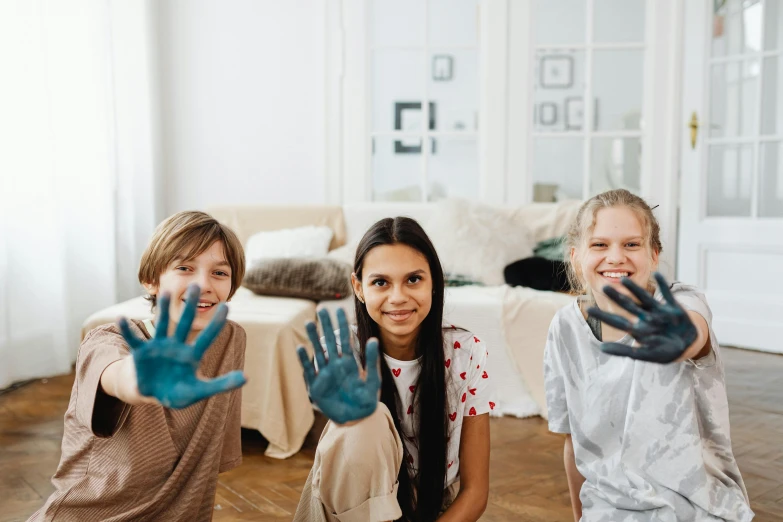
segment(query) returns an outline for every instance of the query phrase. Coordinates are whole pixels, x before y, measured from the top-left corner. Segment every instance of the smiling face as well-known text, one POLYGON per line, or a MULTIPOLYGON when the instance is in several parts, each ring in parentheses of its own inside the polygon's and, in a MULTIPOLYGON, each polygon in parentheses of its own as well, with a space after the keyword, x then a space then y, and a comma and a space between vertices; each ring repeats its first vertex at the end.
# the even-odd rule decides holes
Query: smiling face
POLYGON ((406 345, 415 340, 423 322, 431 310, 433 294, 433 284, 429 264, 426 257, 415 249, 404 244, 377 245, 365 255, 361 269, 362 281, 353 274, 352 279, 355 293, 359 299, 364 301, 368 314, 377 323, 384 344, 406 345))
POLYGON ((192 259, 175 258, 160 275, 158 284, 144 284, 150 295, 158 296, 166 292, 170 293, 170 330, 173 330, 180 319, 183 312, 188 286, 195 283, 199 285, 201 292, 198 309, 192 325, 190 338, 192 338, 205 328, 213 316, 218 303, 227 301, 231 294, 232 286, 231 267, 226 258, 224 244, 216 240, 210 247, 192 259))
POLYGON ((595 224, 592 230, 588 230, 580 246, 571 250, 571 259, 585 285, 591 292, 600 308, 610 310, 614 308, 613 303, 604 296, 603 287, 610 284, 625 295, 631 295, 620 282, 622 277, 627 277, 643 288, 649 288, 652 274, 658 267, 658 252, 652 249, 645 228, 638 215, 630 208, 625 205, 599 209, 595 215, 595 224))

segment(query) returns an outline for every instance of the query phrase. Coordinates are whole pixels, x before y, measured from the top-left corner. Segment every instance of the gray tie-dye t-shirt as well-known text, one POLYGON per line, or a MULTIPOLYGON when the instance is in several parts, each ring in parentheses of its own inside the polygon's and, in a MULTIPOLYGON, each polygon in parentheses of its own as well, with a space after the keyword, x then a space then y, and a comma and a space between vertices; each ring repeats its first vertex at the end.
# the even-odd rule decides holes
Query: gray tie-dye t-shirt
MULTIPOLYGON (((719 347, 710 325, 711 354, 699 360, 663 365, 603 354, 576 301, 559 311, 551 323, 547 340, 544 369, 550 431, 571 434, 577 468, 586 479, 580 493, 583 511, 582 521, 640 522, 711 521, 720 520, 747 521, 753 518, 742 479, 731 449, 728 407, 719 347)), ((702 294, 693 287, 675 283, 672 287, 673 295, 685 309, 697 312, 711 325, 711 313, 702 294)), ((619 342, 632 343, 630 335, 619 342)))

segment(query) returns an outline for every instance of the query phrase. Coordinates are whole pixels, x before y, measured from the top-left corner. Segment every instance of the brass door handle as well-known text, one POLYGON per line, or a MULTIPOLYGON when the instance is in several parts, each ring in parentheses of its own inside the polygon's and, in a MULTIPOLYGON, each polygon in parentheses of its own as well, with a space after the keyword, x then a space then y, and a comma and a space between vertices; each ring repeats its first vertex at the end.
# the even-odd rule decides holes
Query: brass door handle
POLYGON ((692 149, 695 149, 697 139, 699 124, 697 113, 694 111, 688 126, 690 129, 690 136, 692 149))

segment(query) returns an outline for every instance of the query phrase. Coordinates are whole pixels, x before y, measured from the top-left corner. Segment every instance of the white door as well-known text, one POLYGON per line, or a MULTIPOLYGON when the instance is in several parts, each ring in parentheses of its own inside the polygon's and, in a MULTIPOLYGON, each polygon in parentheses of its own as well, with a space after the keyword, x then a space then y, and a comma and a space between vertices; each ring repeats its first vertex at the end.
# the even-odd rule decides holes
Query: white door
POLYGON ((685 3, 682 116, 681 189, 678 262, 678 279, 695 284, 704 290, 713 312, 715 330, 720 343, 783 353, 783 156, 783 65, 781 58, 783 35, 783 0, 693 0, 685 3), (694 145, 689 127, 698 124, 694 145))
POLYGON ((508 102, 505 108, 508 147, 506 153, 506 203, 517 205, 537 201, 584 199, 609 189, 626 188, 642 196, 651 204, 660 223, 664 248, 661 260, 661 270, 668 278, 674 275, 678 154, 679 96, 671 94, 679 89, 682 10, 681 0, 487 0, 483 15, 501 17, 508 27, 506 39, 502 30, 488 35, 488 57, 504 56, 507 47, 508 102))

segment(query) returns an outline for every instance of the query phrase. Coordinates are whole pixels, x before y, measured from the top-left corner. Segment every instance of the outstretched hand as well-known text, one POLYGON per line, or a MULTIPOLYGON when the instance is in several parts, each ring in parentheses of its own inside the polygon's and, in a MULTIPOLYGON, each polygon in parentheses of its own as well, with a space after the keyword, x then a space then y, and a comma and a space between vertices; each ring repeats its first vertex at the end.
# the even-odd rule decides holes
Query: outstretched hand
POLYGON ((192 346, 185 343, 195 316, 201 289, 196 285, 190 285, 186 295, 186 303, 173 336, 168 337, 170 295, 162 294, 159 300, 160 315, 156 327, 155 336, 147 341, 141 340, 132 333, 126 319, 122 318, 118 321, 123 336, 131 349, 140 395, 154 398, 163 406, 177 409, 184 408, 213 395, 235 389, 245 384, 246 380, 241 371, 234 371, 210 380, 200 380, 196 374, 202 357, 225 324, 227 315, 227 306, 223 303, 219 304, 211 321, 199 335, 192 346))
POLYGON ((628 332, 640 346, 634 347, 620 343, 601 343, 601 350, 606 353, 628 357, 639 360, 660 363, 670 363, 681 357, 684 353, 697 339, 698 331, 686 312, 675 300, 664 277, 658 272, 654 276, 665 301, 660 303, 648 292, 626 277, 620 282, 638 299, 638 303, 609 286, 604 287, 604 294, 625 310, 638 317, 638 322, 634 323, 621 316, 603 311, 595 307, 588 308, 588 315, 617 329, 628 332))
POLYGON ((377 339, 370 339, 366 346, 366 370, 362 372, 351 350, 350 338, 351 334, 344 311, 339 308, 337 315, 342 353, 338 352, 336 340, 328 311, 322 309, 318 313, 324 335, 328 361, 325 357, 315 323, 308 322, 306 327, 313 349, 318 368, 316 370, 304 347, 298 347, 298 353, 311 399, 328 418, 339 424, 357 420, 367 417, 375 411, 379 399, 380 381, 378 367, 379 348, 377 339))

